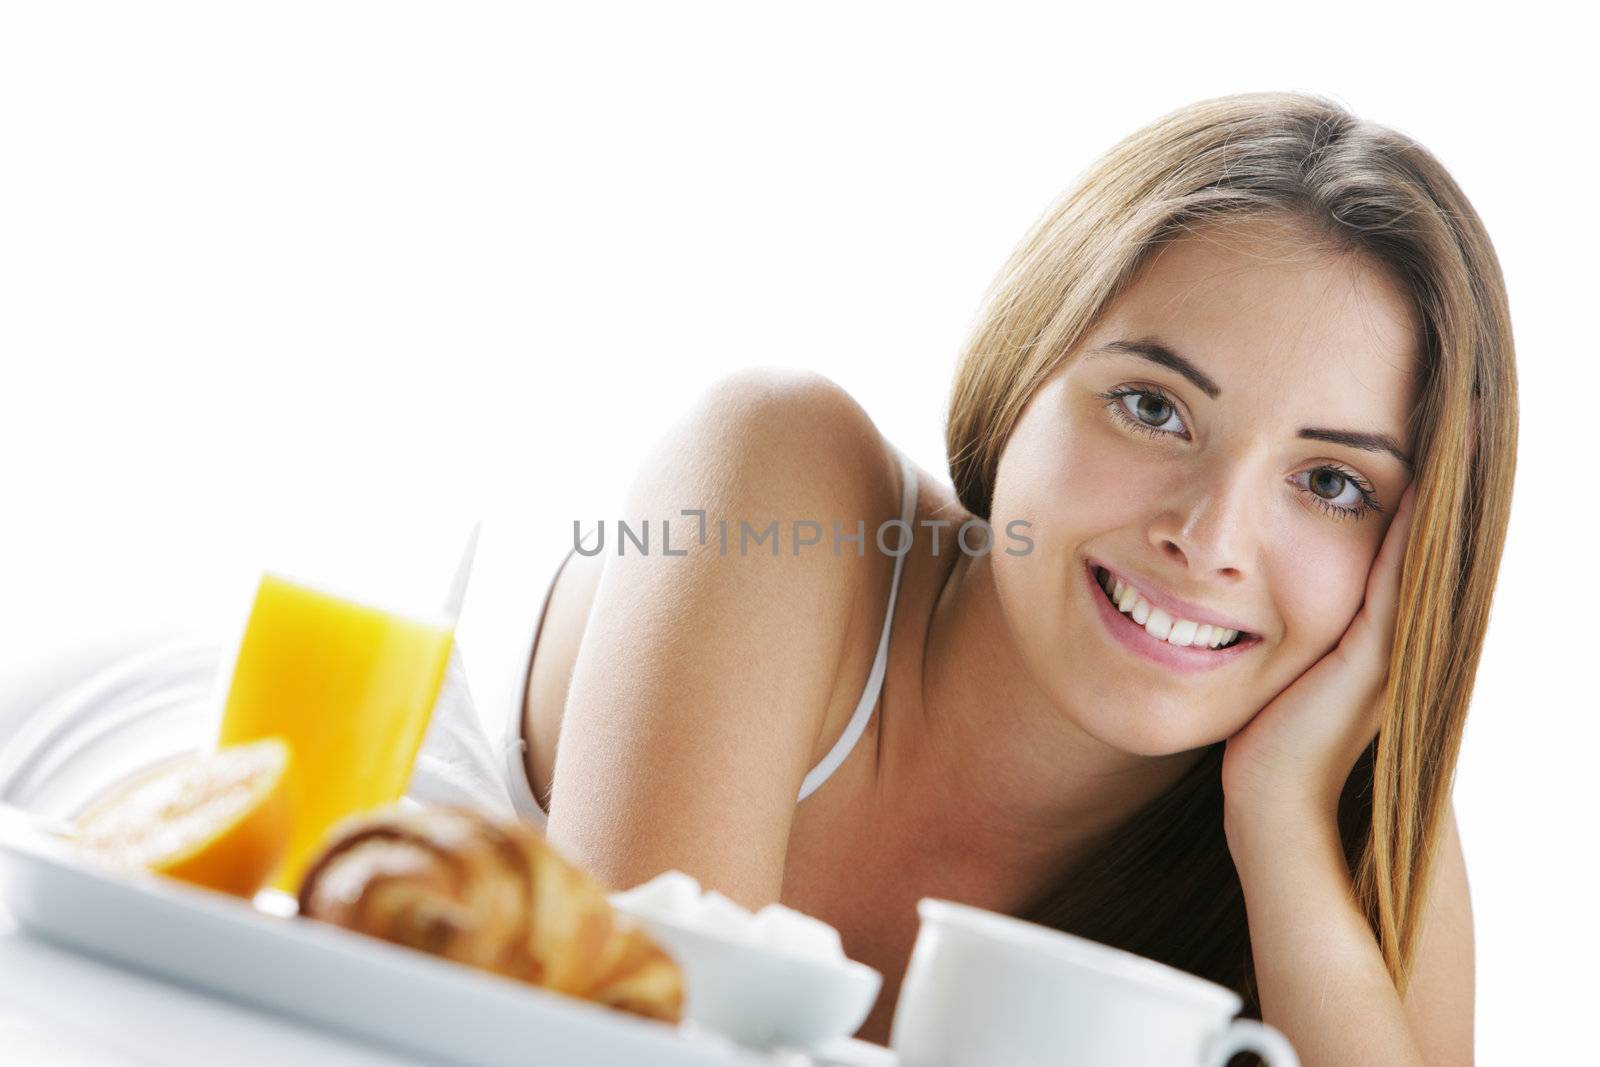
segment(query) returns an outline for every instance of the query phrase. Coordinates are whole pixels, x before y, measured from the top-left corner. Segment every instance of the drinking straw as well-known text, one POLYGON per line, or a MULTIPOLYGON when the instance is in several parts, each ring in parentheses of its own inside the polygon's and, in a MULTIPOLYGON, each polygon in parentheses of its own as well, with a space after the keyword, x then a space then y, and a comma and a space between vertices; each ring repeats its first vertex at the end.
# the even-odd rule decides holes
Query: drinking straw
POLYGON ((481 519, 474 522, 469 534, 444 606, 444 612, 449 621, 449 625, 453 629, 459 618, 473 565, 481 526, 481 519))

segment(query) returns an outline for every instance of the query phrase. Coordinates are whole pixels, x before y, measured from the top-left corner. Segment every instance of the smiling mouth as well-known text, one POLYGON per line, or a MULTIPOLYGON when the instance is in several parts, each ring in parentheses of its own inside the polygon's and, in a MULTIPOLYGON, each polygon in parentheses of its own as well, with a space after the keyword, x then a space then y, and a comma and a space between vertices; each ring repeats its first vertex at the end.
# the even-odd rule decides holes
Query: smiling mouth
POLYGON ((1259 639, 1255 634, 1174 618, 1161 609, 1152 606, 1136 589, 1113 578, 1104 567, 1095 566, 1094 576, 1103 596, 1114 608, 1143 629, 1150 637, 1177 647, 1191 647, 1201 651, 1224 651, 1259 639))

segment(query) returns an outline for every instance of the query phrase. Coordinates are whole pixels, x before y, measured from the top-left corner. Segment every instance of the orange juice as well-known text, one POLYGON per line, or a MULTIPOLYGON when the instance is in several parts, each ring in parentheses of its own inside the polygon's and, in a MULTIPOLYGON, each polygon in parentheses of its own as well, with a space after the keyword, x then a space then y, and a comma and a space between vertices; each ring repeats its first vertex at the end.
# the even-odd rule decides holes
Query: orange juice
POLYGON ((452 627, 412 619, 309 588, 268 573, 262 576, 236 661, 222 721, 220 743, 225 745, 270 736, 282 737, 292 749, 287 785, 294 823, 286 855, 271 884, 291 893, 328 830, 342 818, 394 801, 404 793, 447 666, 452 639, 452 627))

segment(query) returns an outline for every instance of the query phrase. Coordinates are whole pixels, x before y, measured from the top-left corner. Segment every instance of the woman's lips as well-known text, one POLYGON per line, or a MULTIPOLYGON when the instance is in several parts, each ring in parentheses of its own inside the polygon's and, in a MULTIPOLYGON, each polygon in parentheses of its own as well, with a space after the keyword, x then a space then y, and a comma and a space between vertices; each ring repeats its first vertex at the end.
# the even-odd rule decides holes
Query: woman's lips
POLYGON ((1188 619, 1200 624, 1207 624, 1219 629, 1231 629, 1252 636, 1258 636, 1246 625, 1174 595, 1141 577, 1127 574, 1100 561, 1090 559, 1088 563, 1092 571, 1097 569, 1106 571, 1112 579, 1134 586, 1153 608, 1159 608, 1175 619, 1188 619))
POLYGON ((1260 641, 1259 637, 1245 637, 1230 647, 1215 650, 1192 646, 1176 646, 1154 637, 1111 603, 1097 580, 1094 563, 1085 563, 1084 573, 1089 595, 1109 636, 1123 647, 1145 659, 1175 672, 1190 673, 1212 670, 1224 666, 1249 653, 1260 641))

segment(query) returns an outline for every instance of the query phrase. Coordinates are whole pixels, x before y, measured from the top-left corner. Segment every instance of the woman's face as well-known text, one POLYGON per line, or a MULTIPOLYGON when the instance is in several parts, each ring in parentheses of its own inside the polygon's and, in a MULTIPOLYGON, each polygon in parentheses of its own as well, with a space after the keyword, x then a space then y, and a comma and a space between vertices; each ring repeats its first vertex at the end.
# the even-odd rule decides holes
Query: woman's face
POLYGON ((1201 231, 1164 247, 1029 402, 999 461, 990 521, 999 535, 990 557, 1003 613, 1036 680, 1081 729, 1120 751, 1153 756, 1188 750, 1228 737, 1336 644, 1360 607, 1369 570, 1411 472, 1402 457, 1411 454, 1410 417, 1419 380, 1416 316, 1387 277, 1365 262, 1308 251, 1309 241, 1277 223, 1257 221, 1201 231), (1178 622, 1162 641, 1164 616, 1194 623, 1231 624, 1247 634, 1232 650, 1173 641, 1203 639, 1208 631, 1178 622), (1008 556, 1007 522, 1028 519, 1034 546, 1028 555, 1008 556), (1095 579, 1109 572, 1138 590, 1113 607, 1095 579))

